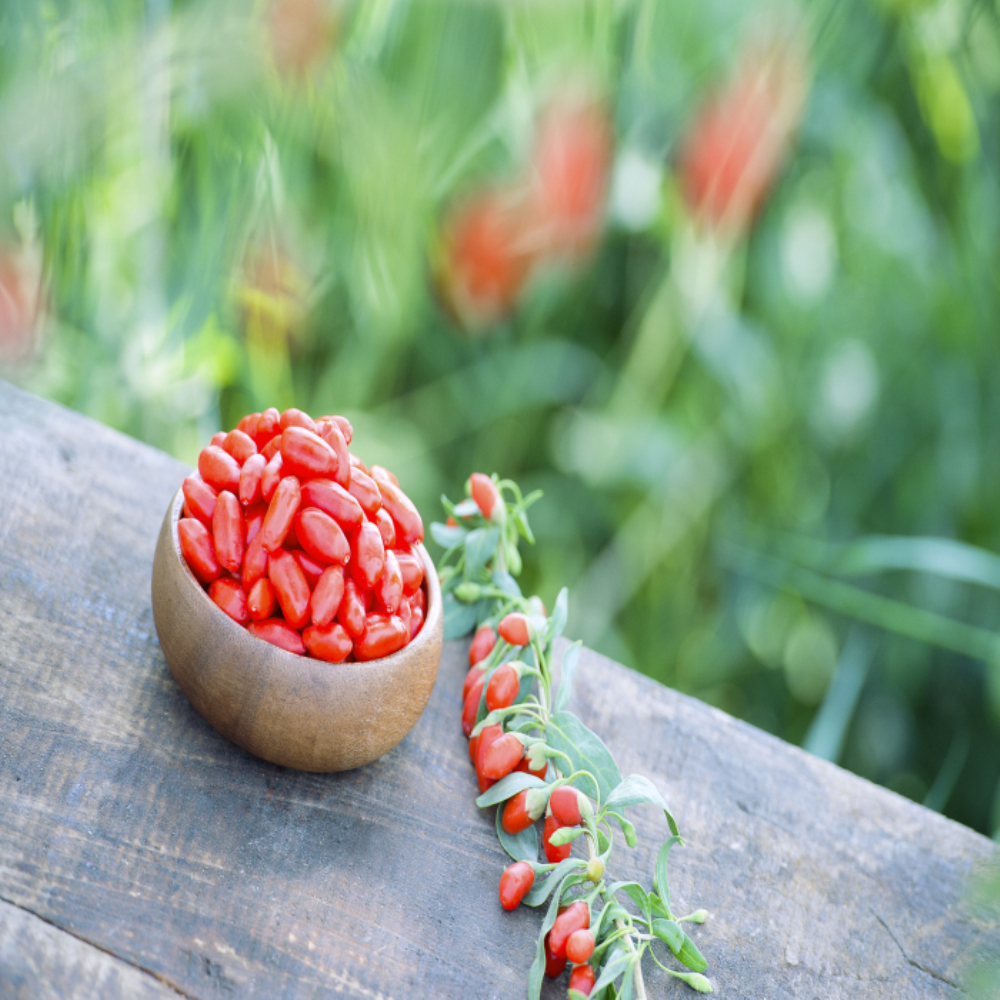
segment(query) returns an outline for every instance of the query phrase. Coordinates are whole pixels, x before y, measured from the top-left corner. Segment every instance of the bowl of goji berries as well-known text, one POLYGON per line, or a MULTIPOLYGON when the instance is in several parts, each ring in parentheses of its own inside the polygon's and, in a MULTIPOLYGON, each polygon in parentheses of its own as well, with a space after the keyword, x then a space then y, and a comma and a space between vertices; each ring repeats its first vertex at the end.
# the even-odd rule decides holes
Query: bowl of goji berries
POLYGON ((199 455, 197 472, 185 479, 164 517, 154 559, 151 592, 155 625, 169 669, 194 707, 217 731, 247 751, 276 764, 316 772, 347 770, 374 761, 400 742, 421 716, 436 678, 443 640, 442 599, 435 569, 424 547, 422 518, 391 472, 379 466, 368 467, 348 449, 354 436, 350 421, 338 415, 314 419, 298 409, 270 409, 244 417, 231 432, 219 432, 199 455))

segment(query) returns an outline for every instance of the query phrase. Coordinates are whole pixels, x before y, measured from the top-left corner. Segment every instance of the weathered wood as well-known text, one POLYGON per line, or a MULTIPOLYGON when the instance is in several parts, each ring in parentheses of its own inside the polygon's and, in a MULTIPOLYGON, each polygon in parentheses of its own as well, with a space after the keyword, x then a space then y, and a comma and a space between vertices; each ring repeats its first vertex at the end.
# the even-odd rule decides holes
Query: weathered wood
MULTIPOLYGON (((32 961, 69 968, 82 941, 193 997, 522 998, 539 918, 535 911, 501 912, 495 890, 504 862, 489 816, 475 810, 474 783, 458 721, 465 647, 448 643, 428 709, 408 737, 380 761, 354 772, 320 775, 287 770, 257 760, 220 737, 194 711, 167 672, 152 626, 148 580, 160 518, 186 470, 169 457, 0 383, 0 869, 0 897, 73 936, 56 958, 21 932, 32 961)), ((963 966, 977 948, 1000 952, 1000 927, 985 914, 967 914, 962 900, 969 871, 992 856, 991 841, 592 653, 581 657, 574 708, 610 744, 625 770, 646 774, 667 792, 689 844, 670 860, 676 908, 705 906, 713 918, 691 934, 707 956, 717 996, 746 998, 960 997, 963 966)), ((615 874, 648 882, 664 821, 651 810, 639 816, 640 848, 632 854, 622 845, 615 874)), ((650 971, 650 996, 686 996, 686 988, 650 971)), ((0 950, 0 985, 26 963, 0 950)), ((544 995, 565 996, 565 978, 544 995)))

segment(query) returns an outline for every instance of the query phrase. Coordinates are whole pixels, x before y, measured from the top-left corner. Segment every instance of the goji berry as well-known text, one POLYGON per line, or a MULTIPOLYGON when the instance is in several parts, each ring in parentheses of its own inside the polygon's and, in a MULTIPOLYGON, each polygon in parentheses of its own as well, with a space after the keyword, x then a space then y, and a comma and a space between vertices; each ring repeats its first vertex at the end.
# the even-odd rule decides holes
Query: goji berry
POLYGON ((336 457, 338 463, 332 473, 333 478, 339 485, 346 487, 350 484, 351 470, 347 443, 338 424, 328 421, 321 430, 321 436, 325 443, 329 446, 336 457))
POLYGON ((529 758, 527 754, 525 755, 514 770, 527 773, 544 780, 547 774, 548 766, 547 760, 543 762, 539 769, 531 769, 529 758))
POLYGON ((247 597, 243 589, 237 581, 228 577, 223 577, 215 580, 210 586, 208 592, 211 599, 231 618, 237 623, 243 625, 248 621, 248 604, 247 597))
POLYGON ((479 680, 484 678, 484 669, 477 664, 469 668, 463 686, 462 699, 464 703, 472 686, 479 680))
MULTIPOLYGON (((390 549, 385 551, 383 572, 375 586, 377 605, 388 614, 396 614, 402 600, 403 583, 399 565, 394 552, 390 549)), ((409 631, 409 623, 407 619, 407 635, 409 631)))
POLYGON ((571 973, 568 988, 577 991, 585 996, 589 996, 596 982, 596 974, 593 968, 588 964, 575 966, 571 973))
POLYGON ((291 653, 301 655, 306 652, 306 648, 299 633, 285 621, 279 618, 272 618, 259 621, 253 621, 248 624, 247 629, 252 634, 291 653))
POLYGON ((387 511, 384 507, 376 512, 374 522, 378 528, 384 545, 387 550, 393 548, 396 543, 396 535, 394 523, 387 511))
POLYGON ((496 645, 497 635, 492 626, 483 624, 476 632, 469 649, 469 661, 472 666, 486 658, 496 645))
POLYGON ((313 433, 316 433, 316 425, 312 418, 307 414, 300 410, 295 408, 290 408, 281 413, 279 421, 279 425, 282 432, 292 427, 296 427, 308 430, 313 433))
POLYGON ((463 733, 468 737, 475 725, 485 679, 484 675, 473 682, 464 699, 462 717, 462 725, 463 733))
POLYGON ((235 494, 239 492, 240 467, 235 459, 220 447, 210 445, 200 452, 198 460, 198 471, 204 481, 218 491, 227 490, 235 494))
POLYGON ((336 482, 326 479, 314 479, 302 485, 302 508, 315 507, 333 518, 346 533, 354 529, 363 522, 365 515, 357 499, 336 482))
POLYGON ((313 558, 323 565, 347 563, 351 556, 350 546, 341 528, 333 518, 317 508, 300 509, 295 521, 295 534, 303 549, 313 558))
POLYGON ((546 960, 545 969, 545 975, 551 978, 555 978, 562 974, 567 964, 565 956, 559 957, 553 955, 549 944, 551 934, 551 930, 545 937, 545 956, 546 960))
POLYGON ((370 474, 376 481, 388 483, 398 487, 399 483, 397 478, 391 471, 380 465, 372 465, 370 474))
POLYGON ((182 490, 189 513, 210 528, 215 506, 217 491, 202 480, 191 475, 183 481, 182 490))
POLYGON ((480 734, 479 742, 477 747, 476 766, 477 779, 481 794, 496 782, 484 775, 482 770, 485 756, 494 742, 504 734, 501 725, 492 725, 484 727, 480 734))
POLYGON ((219 431, 213 435, 210 440, 210 446, 219 448, 221 449, 226 437, 226 432, 219 431))
POLYGON ((552 792, 550 799, 550 807, 553 814, 561 826, 571 827, 579 825, 582 821, 579 803, 580 792, 575 788, 568 786, 561 786, 552 792))
POLYGON ((255 621, 259 621, 271 617, 274 613, 276 606, 276 601, 273 589, 267 577, 261 577, 251 588, 247 596, 247 608, 249 617, 255 621))
POLYGON ((524 749, 521 740, 513 733, 505 733, 494 741, 483 761, 482 772, 485 777, 495 781, 501 779, 511 772, 522 758, 524 749))
POLYGON ((248 546, 258 534, 267 511, 267 505, 262 503, 251 505, 244 513, 244 518, 246 525, 246 540, 248 546))
POLYGON ((577 900, 567 907, 566 911, 557 916, 550 933, 550 946, 554 955, 561 957, 566 956, 566 947, 569 937, 577 930, 590 928, 590 908, 584 900, 577 900))
POLYGON ((255 438, 257 424, 261 416, 261 413, 252 413, 241 418, 238 422, 236 428, 252 438, 255 438))
POLYGON ((283 463, 283 469, 304 479, 335 477, 338 461, 337 456, 329 444, 315 433, 301 426, 290 426, 282 432, 280 449, 283 463))
POLYGON ((280 434, 271 438, 260 450, 260 454, 269 462, 273 459, 276 454, 280 454, 281 437, 280 434))
POLYGON ((280 416, 276 408, 272 407, 262 412, 259 416, 256 423, 253 436, 259 451, 263 451, 263 448, 280 432, 280 416))
POLYGON ((262 493, 261 484, 263 473, 268 463, 261 454, 253 454, 243 464, 240 475, 239 498, 241 505, 246 508, 262 500, 262 493))
POLYGON ((480 473, 473 473, 469 478, 471 497, 476 503, 485 518, 489 519, 502 501, 498 489, 490 477, 480 473))
POLYGON ((350 636, 355 639, 363 633, 365 626, 366 610, 364 596, 353 579, 345 579, 343 596, 335 618, 343 626, 350 636))
POLYGON ((222 445, 223 449, 235 459, 241 466, 252 456, 257 454, 258 450, 255 443, 251 437, 238 428, 227 434, 222 445))
POLYGON ((414 552, 396 549, 395 554, 402 576, 404 597, 410 597, 418 591, 423 581, 424 573, 422 561, 414 552))
POLYGON ((424 623, 424 612, 421 607, 417 607, 411 604, 410 639, 412 641, 420 631, 424 623))
POLYGON ((212 530, 217 560, 222 567, 234 574, 239 572, 243 559, 245 547, 245 529, 239 502, 234 494, 224 489, 217 497, 212 524, 212 530))
POLYGON ((513 704, 519 690, 520 678, 515 668, 509 663, 503 663, 493 674, 486 690, 486 703, 489 711, 505 708, 513 704))
POLYGON ((293 556, 305 575, 308 584, 311 590, 315 588, 324 571, 328 567, 315 561, 305 552, 300 549, 292 551, 293 556))
POLYGON ((311 655, 319 659, 329 662, 343 662, 352 651, 353 645, 351 638, 341 624, 331 623, 320 626, 313 625, 304 629, 302 636, 305 645, 311 655))
POLYGON ((272 552, 282 546, 300 506, 301 494, 299 480, 294 476, 287 476, 280 481, 271 500, 259 536, 262 545, 268 552, 272 552))
MULTIPOLYGON (((281 455, 279 450, 270 459, 267 463, 261 477, 261 495, 263 502, 268 503, 272 500, 283 473, 283 464, 281 455)), ((261 457, 267 457, 262 453, 261 457)))
POLYGON ((573 932, 569 937, 566 943, 566 956, 569 961, 575 964, 582 964, 589 960, 595 948, 595 939, 593 933, 588 929, 580 929, 573 932))
POLYGON ((310 602, 311 621, 314 626, 324 626, 333 621, 339 609, 344 594, 345 584, 343 569, 341 566, 330 566, 324 570, 313 590, 310 602))
POLYGON ((270 553, 268 564, 268 575, 284 617, 288 624, 297 629, 301 629, 309 620, 309 604, 311 593, 305 575, 298 563, 290 553, 282 549, 278 549, 270 553))
POLYGON ((473 765, 475 767, 477 757, 478 745, 480 736, 478 734, 470 738, 469 743, 469 755, 470 761, 473 765))
POLYGON ((551 836, 561 827, 551 812, 546 818, 543 830, 543 846, 547 861, 551 863, 557 863, 569 857, 571 853, 572 844, 557 846, 550 843, 551 836))
POLYGON ((406 545, 414 545, 423 541, 424 535, 424 528, 422 520, 415 506, 396 483, 376 480, 383 507, 388 511, 395 525, 397 538, 406 545))
POLYGON ((411 608, 415 611, 419 609, 422 614, 426 614, 426 597, 423 589, 418 589, 410 598, 411 604, 411 608))
POLYGON ((372 590, 383 571, 385 562, 385 550, 377 527, 370 522, 365 522, 357 530, 351 539, 350 562, 350 570, 353 577, 364 590, 372 590))
POLYGON ((505 616, 499 624, 498 629, 500 636, 507 642, 515 646, 525 646, 530 642, 531 632, 529 620, 523 613, 513 612, 505 616))
POLYGON ((213 538, 209 531, 201 521, 194 518, 184 518, 178 521, 178 534, 181 551, 186 562, 196 577, 204 584, 209 584, 219 576, 221 571, 216 555, 213 538))
POLYGON ((501 821, 503 828, 509 834, 516 835, 535 823, 544 810, 544 800, 533 809, 529 808, 528 797, 530 789, 524 789, 506 801, 501 821))
POLYGON ((401 648, 409 640, 408 631, 399 617, 379 614, 371 614, 366 617, 364 631, 354 642, 354 652, 357 660, 369 660, 387 656, 401 648))
POLYGON ((356 467, 352 472, 350 482, 346 488, 351 495, 356 499, 364 511, 369 517, 373 517, 382 504, 381 496, 376 481, 364 472, 356 467))
POLYGON ((501 877, 499 885, 499 894, 501 905, 505 910, 510 911, 515 909, 531 889, 535 879, 535 873, 533 867, 525 861, 519 861, 506 868, 501 877))
POLYGON ((247 546, 244 556, 241 578, 245 589, 252 588, 258 580, 262 578, 267 571, 269 557, 267 550, 263 548, 260 531, 247 546))

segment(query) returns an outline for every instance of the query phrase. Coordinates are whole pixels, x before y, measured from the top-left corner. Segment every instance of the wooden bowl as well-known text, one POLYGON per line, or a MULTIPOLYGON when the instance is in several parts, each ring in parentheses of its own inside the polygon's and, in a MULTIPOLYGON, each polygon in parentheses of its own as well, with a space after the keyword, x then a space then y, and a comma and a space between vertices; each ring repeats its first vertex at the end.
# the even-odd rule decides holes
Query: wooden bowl
POLYGON ((400 742, 413 727, 428 702, 437 674, 443 639, 442 599, 436 573, 423 545, 417 548, 423 563, 427 603, 424 627, 414 640, 398 652, 378 660, 334 664, 288 652, 251 635, 216 606, 198 582, 181 556, 177 527, 184 496, 179 489, 164 518, 155 553, 152 577, 152 606, 158 637, 171 673, 194 707, 217 731, 250 753, 276 764, 307 771, 328 772, 357 768, 378 758, 400 742))

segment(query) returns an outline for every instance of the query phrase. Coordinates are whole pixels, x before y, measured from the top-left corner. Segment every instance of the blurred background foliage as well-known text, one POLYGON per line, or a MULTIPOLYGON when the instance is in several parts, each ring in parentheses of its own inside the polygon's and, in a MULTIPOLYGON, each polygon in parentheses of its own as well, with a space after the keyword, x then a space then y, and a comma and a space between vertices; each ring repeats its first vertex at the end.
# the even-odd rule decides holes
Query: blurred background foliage
POLYGON ((813 0, 779 5, 736 2, 423 3, 380 0, 355 6, 308 0, 238 3, 155 0, 9 0, 0 7, 0 369, 5 377, 192 462, 213 432, 269 405, 348 415, 360 457, 392 468, 430 521, 473 470, 499 473, 546 492, 532 514, 539 545, 526 554, 525 584, 548 601, 569 584, 572 633, 621 661, 989 834, 1000 828, 1000 518, 1000 395, 997 391, 1000 242, 1000 4, 995 0, 813 0))

